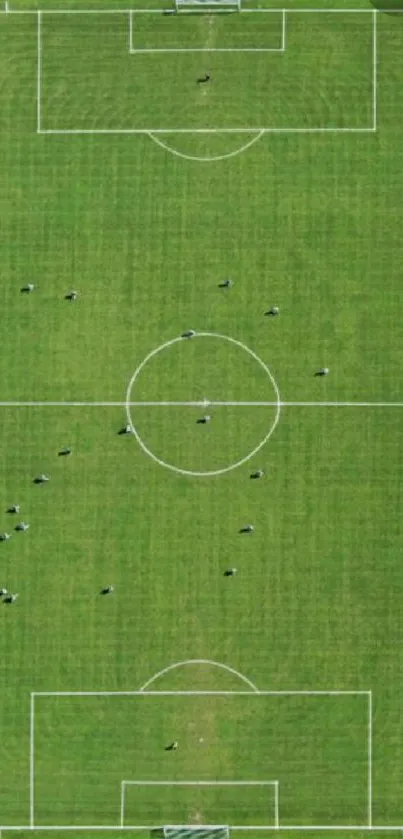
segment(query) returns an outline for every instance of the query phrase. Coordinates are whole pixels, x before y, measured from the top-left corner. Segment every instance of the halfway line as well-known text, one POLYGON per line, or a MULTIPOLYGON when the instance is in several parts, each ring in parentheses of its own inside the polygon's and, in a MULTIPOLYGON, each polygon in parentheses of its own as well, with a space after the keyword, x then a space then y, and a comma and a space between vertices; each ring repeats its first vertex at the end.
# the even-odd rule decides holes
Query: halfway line
POLYGON ((127 406, 134 407, 245 407, 289 407, 372 407, 386 408, 390 407, 403 408, 403 402, 321 401, 286 401, 282 402, 268 401, 211 401, 206 399, 197 401, 142 401, 136 402, 108 401, 0 401, 0 408, 10 407, 116 407, 123 408, 127 406))

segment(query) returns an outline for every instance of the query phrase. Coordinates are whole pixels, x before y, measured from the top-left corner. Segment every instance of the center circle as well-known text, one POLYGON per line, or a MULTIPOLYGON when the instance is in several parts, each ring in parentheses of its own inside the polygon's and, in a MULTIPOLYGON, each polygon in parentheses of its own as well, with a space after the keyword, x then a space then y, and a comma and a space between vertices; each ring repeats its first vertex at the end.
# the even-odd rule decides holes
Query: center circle
MULTIPOLYGON (((199 332, 190 337, 180 336, 166 342, 149 353, 136 369, 127 387, 125 404, 128 422, 139 445, 148 456, 160 465, 179 474, 197 477, 210 476, 217 476, 228 472, 242 465, 252 458, 262 448, 272 435, 279 421, 281 409, 281 399, 277 384, 269 368, 257 354, 242 342, 228 336, 211 332, 199 332), (250 450, 248 454, 224 467, 213 470, 199 471, 183 468, 160 458, 148 447, 140 435, 132 417, 132 394, 134 386, 140 374, 149 362, 165 350, 177 344, 190 341, 194 342, 202 338, 219 339, 240 348, 259 365, 268 378, 275 394, 275 398, 272 403, 260 402, 252 403, 230 402, 210 403, 206 395, 206 399, 199 402, 179 403, 174 404, 197 406, 201 409, 208 411, 209 407, 230 405, 235 408, 239 405, 248 406, 250 410, 260 405, 272 405, 275 409, 275 415, 267 431, 256 447, 250 450)), ((160 401, 151 404, 165 406, 171 403, 160 401)), ((149 404, 144 401, 144 405, 149 404)))

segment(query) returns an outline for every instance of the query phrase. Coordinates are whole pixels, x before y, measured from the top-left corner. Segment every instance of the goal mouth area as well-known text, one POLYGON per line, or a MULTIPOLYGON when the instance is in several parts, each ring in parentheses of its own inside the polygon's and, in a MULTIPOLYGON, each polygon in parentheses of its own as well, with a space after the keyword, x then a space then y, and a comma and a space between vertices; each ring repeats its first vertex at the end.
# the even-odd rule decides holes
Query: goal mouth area
POLYGON ((226 825, 166 825, 161 828, 162 831, 157 838, 156 831, 151 832, 155 839, 230 839, 230 827, 226 825))

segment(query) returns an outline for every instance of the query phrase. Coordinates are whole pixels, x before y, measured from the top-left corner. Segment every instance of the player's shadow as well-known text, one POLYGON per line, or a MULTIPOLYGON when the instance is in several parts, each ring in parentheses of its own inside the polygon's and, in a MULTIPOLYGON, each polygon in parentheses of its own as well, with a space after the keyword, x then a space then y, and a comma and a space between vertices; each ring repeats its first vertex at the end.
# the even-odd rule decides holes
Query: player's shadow
POLYGON ((378 11, 383 13, 392 15, 396 17, 396 20, 400 18, 403 26, 403 0, 370 0, 371 5, 378 11))

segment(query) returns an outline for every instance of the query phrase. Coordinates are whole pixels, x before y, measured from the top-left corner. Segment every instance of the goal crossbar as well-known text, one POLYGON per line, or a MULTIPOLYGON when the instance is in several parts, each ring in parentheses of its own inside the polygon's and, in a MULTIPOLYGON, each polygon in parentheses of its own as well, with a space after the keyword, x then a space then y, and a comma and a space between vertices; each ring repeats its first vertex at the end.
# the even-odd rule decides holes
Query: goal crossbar
POLYGON ((186 12, 190 13, 195 12, 216 13, 241 11, 241 0, 175 0, 175 10, 178 12, 186 12))

